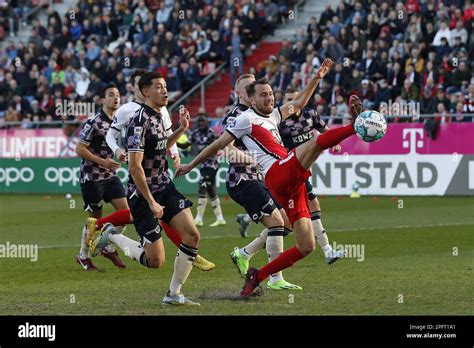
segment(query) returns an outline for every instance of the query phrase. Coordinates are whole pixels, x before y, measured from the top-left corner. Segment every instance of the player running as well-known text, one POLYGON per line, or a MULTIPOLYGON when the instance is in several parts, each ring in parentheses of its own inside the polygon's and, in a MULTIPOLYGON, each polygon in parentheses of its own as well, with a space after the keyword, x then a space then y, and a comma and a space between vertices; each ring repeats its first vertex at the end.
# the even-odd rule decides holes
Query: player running
MULTIPOLYGON (((216 176, 219 165, 217 156, 213 156, 202 163, 200 169, 200 175, 198 197, 197 213, 194 221, 195 221, 196 226, 203 226, 203 218, 207 203, 207 195, 211 200, 211 204, 217 220, 208 226, 213 227, 226 225, 222 212, 219 198, 217 194, 216 183, 216 176)), ((197 127, 191 134, 187 142, 182 143, 178 143, 178 147, 184 149, 188 148, 192 144, 196 145, 199 152, 219 137, 213 129, 209 127, 207 117, 201 114, 197 119, 197 127)))
MULTIPOLYGON (((107 145, 111 148, 116 157, 123 163, 126 158, 126 152, 118 144, 118 137, 124 128, 126 131, 127 126, 135 113, 139 110, 144 102, 144 98, 139 89, 139 80, 147 71, 138 68, 132 75, 130 81, 132 84, 132 91, 135 97, 134 100, 121 106, 117 111, 113 121, 107 133, 106 138, 107 145)), ((96 230, 100 230, 107 223, 112 223, 119 231, 122 227, 132 223, 132 218, 127 204, 127 210, 119 211, 115 212, 108 216, 99 219, 89 218, 86 225, 88 236, 93 236, 96 230)), ((215 268, 215 264, 206 259, 198 254, 193 265, 203 271, 209 271, 215 268)), ((162 222, 162 226, 169 239, 179 248, 182 241, 180 235, 166 224, 162 222)), ((161 107, 161 113, 166 130, 168 136, 172 134, 172 125, 170 117, 166 107, 161 107)), ((180 160, 179 153, 175 144, 169 149, 175 167, 179 166, 180 160)), ((86 245, 90 245, 92 241, 88 240, 86 245)))
POLYGON ((201 305, 183 296, 181 292, 182 286, 186 281, 193 267, 193 262, 196 257, 200 238, 199 232, 194 223, 190 208, 193 203, 179 193, 170 179, 166 158, 166 152, 189 127, 189 112, 183 107, 180 111, 180 126, 175 132, 168 136, 160 111, 168 102, 168 97, 165 79, 159 73, 151 72, 143 75, 139 82, 139 88, 145 98, 145 102, 137 112, 127 127, 127 149, 129 157, 129 169, 130 173, 127 191, 128 201, 136 230, 140 238, 141 244, 121 234, 110 224, 106 224, 102 230, 93 237, 92 252, 111 242, 117 244, 122 250, 126 250, 131 257, 146 267, 153 268, 159 268, 164 264, 165 258, 164 244, 161 238, 161 227, 157 219, 164 221, 181 234, 182 241, 175 259, 173 275, 169 289, 162 302, 167 305, 201 305))
MULTIPOLYGON (((113 153, 106 143, 105 136, 112 123, 115 114, 120 105, 120 96, 118 88, 113 84, 109 84, 102 91, 101 96, 103 105, 102 109, 97 115, 86 122, 81 131, 76 149, 76 153, 81 157, 80 172, 80 184, 84 205, 84 210, 88 212, 89 217, 96 219, 102 217, 102 202, 110 202, 118 212, 128 208, 124 187, 117 175, 116 170, 120 167, 120 163, 113 161, 113 153)), ((87 271, 99 270, 92 262, 89 248, 87 244, 87 228, 83 227, 80 252, 76 257, 76 261, 87 271)), ((114 265, 120 268, 126 268, 125 264, 121 261, 112 244, 101 250, 101 254, 112 261, 114 265)))
MULTIPOLYGON (((288 249, 275 259, 260 269, 250 268, 247 273, 247 278, 241 293, 241 297, 248 297, 258 285, 270 275, 287 268, 314 251, 315 243, 305 184, 306 180, 311 174, 310 169, 318 157, 323 151, 336 145, 346 138, 356 134, 352 124, 335 129, 330 129, 317 137, 315 141, 310 141, 298 146, 288 153, 281 140, 278 129, 278 124, 291 115, 298 112, 304 108, 321 80, 328 72, 333 63, 331 59, 325 59, 315 76, 292 102, 286 103, 279 107, 274 109, 274 98, 272 89, 267 80, 263 79, 253 82, 246 89, 252 108, 243 113, 227 126, 226 131, 211 145, 202 152, 189 164, 180 166, 177 172, 177 176, 187 173, 204 160, 210 157, 236 139, 241 139, 247 148, 254 151, 257 163, 262 167, 266 185, 275 199, 285 210, 295 233, 296 245, 288 249)), ((351 106, 355 99, 351 98, 350 102, 351 106)))
MULTIPOLYGON (((263 182, 263 178, 255 164, 249 165, 229 161, 229 167, 226 177, 226 186, 229 196, 237 203, 243 207, 255 223, 261 222, 266 227, 251 243, 240 249, 236 247, 230 256, 241 276, 245 277, 249 266, 249 260, 262 249, 265 248, 270 261, 279 256, 283 251, 283 236, 291 232, 286 214, 274 201, 263 182), (282 228, 283 224, 287 226, 282 228)), ((223 123, 224 128, 231 123, 243 112, 249 109, 250 105, 245 88, 256 80, 253 74, 243 74, 236 80, 235 89, 239 102, 235 108, 224 118, 223 123)), ((285 289, 302 290, 300 286, 287 282, 283 277, 282 272, 278 272, 269 276, 266 288, 277 290, 285 289)), ((234 142, 235 147, 243 151, 248 150, 240 139, 234 142)))

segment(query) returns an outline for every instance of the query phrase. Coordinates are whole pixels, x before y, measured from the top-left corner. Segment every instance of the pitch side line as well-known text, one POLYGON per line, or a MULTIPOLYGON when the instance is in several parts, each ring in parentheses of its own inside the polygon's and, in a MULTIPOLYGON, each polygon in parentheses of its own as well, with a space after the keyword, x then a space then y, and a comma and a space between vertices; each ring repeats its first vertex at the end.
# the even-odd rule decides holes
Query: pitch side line
MULTIPOLYGON (((328 230, 329 233, 336 232, 355 232, 362 231, 383 230, 396 229, 417 228, 453 226, 474 225, 474 223, 450 223, 446 224, 438 224, 416 225, 412 226, 408 225, 402 225, 389 227, 375 228, 366 228, 344 229, 340 229, 328 230)), ((39 249, 64 248, 80 247, 80 244, 74 244, 72 245, 50 245, 38 246, 39 249)), ((228 236, 215 235, 217 236, 206 236, 201 238, 201 240, 208 240, 226 238, 230 238, 243 239, 239 236, 232 236, 226 235, 228 236)), ((249 241, 251 240, 249 237, 249 241)))

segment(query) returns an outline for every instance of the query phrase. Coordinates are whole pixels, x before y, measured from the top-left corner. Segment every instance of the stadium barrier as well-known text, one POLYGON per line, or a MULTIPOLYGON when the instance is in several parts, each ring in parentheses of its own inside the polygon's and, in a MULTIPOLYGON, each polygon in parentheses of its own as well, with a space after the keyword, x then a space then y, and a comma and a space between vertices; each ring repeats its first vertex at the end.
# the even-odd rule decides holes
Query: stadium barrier
MULTIPOLYGON (((343 195, 350 194, 356 185, 361 195, 474 195, 474 143, 471 138, 474 133, 474 123, 451 123, 441 124, 435 140, 429 138, 422 124, 401 124, 390 124, 386 136, 380 141, 373 143, 365 143, 354 137, 343 141, 340 154, 329 151, 321 155, 314 167, 312 179, 318 193, 330 195, 343 195)), ((59 129, 40 129, 36 130, 11 129, 0 131, 0 192, 9 193, 79 193, 79 158, 58 158, 68 140, 59 129)), ((195 168, 191 173, 175 182, 184 194, 196 194, 199 171, 195 168)), ((218 193, 225 193, 225 174, 227 170, 227 163, 222 163, 217 176, 218 193)), ((128 175, 126 167, 122 167, 119 171, 120 177, 125 184, 128 175)), ((69 149, 65 156, 75 156, 74 151, 69 149)), ((186 163, 191 159, 184 157, 181 162, 186 163)))

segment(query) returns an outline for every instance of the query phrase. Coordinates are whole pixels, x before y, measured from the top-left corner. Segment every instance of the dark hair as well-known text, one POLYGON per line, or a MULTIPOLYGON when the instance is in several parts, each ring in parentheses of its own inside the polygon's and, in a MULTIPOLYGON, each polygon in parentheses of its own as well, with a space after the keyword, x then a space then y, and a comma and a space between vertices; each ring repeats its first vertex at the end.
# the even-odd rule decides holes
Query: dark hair
POLYGON ((285 96, 286 94, 290 94, 298 92, 295 88, 291 87, 289 87, 284 91, 283 96, 285 96))
POLYGON ((132 75, 131 76, 130 81, 133 86, 135 83, 135 79, 138 77, 140 77, 147 73, 147 71, 143 69, 136 69, 132 75))
POLYGON ((268 79, 264 78, 262 78, 253 82, 247 86, 246 85, 246 90, 248 97, 253 97, 255 94, 255 87, 258 85, 262 85, 269 84, 269 83, 268 79))
POLYGON ((139 88, 142 93, 143 93, 143 88, 148 87, 152 85, 152 80, 155 79, 159 78, 163 78, 163 76, 161 73, 157 72, 146 72, 140 79, 139 84, 139 88))
POLYGON ((108 83, 101 91, 100 96, 101 98, 105 98, 106 97, 106 93, 108 89, 112 89, 114 88, 118 90, 118 87, 113 83, 108 83))

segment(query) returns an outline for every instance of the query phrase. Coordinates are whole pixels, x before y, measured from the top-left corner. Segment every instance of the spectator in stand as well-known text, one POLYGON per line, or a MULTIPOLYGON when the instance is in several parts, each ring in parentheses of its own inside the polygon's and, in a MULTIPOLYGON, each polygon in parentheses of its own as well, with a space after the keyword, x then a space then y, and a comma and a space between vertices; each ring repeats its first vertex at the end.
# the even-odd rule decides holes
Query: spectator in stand
POLYGON ((230 53, 230 63, 229 61, 230 66, 231 80, 232 86, 235 85, 236 78, 243 74, 243 64, 244 64, 242 51, 245 47, 241 42, 239 31, 239 27, 236 26, 232 28, 232 35, 229 40, 227 49, 230 53), (235 75, 237 69, 237 77, 235 75))
POLYGON ((288 65, 284 64, 280 66, 280 69, 275 78, 275 81, 273 86, 275 91, 285 91, 290 83, 292 78, 292 75, 289 69, 288 65))
POLYGON ((185 90, 189 90, 197 84, 198 84, 201 78, 200 75, 200 69, 198 65, 197 61, 195 57, 191 57, 189 60, 189 64, 185 72, 184 73, 184 86, 185 90))

